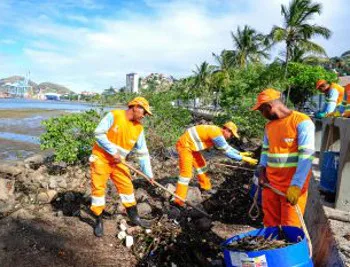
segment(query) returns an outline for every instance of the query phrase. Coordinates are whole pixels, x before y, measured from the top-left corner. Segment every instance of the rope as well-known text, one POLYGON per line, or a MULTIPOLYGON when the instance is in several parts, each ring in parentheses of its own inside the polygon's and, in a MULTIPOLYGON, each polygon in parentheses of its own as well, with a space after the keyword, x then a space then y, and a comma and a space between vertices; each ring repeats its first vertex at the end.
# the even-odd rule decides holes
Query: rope
POLYGON ((258 185, 257 187, 254 195, 253 202, 249 210, 249 214, 248 212, 249 217, 253 220, 256 220, 260 215, 260 209, 258 203, 258 199, 259 191, 260 187, 258 185), (256 211, 255 215, 253 215, 254 208, 256 211))

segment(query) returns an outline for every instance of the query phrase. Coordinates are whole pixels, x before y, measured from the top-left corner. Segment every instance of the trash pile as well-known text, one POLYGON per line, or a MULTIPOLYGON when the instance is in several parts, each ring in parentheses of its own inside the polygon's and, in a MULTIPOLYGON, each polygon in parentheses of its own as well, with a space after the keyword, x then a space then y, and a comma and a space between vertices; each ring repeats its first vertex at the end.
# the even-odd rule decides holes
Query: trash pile
POLYGON ((285 239, 276 239, 276 237, 272 238, 272 235, 266 238, 263 236, 247 236, 243 238, 226 245, 226 249, 244 252, 253 251, 269 250, 276 249, 286 247, 293 244, 285 239))

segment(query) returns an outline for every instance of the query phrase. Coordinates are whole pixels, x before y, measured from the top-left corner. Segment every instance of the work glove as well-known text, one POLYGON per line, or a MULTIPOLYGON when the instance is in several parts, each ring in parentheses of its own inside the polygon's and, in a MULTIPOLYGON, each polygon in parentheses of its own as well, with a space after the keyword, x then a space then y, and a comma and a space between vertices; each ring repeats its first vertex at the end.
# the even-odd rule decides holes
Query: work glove
POLYGON ((253 156, 254 153, 252 152, 246 151, 248 152, 240 152, 239 154, 243 157, 244 156, 249 157, 253 156))
POLYGON ((315 114, 315 118, 316 118, 320 119, 326 117, 326 113, 324 112, 318 112, 315 114))
POLYGON ((342 115, 343 117, 350 118, 350 111, 348 110, 349 111, 345 111, 342 115))
POLYGON ((251 165, 257 165, 258 161, 259 160, 250 157, 244 156, 242 156, 242 161, 249 163, 251 165))
POLYGON ((287 201, 291 203, 291 205, 293 205, 297 204, 299 198, 301 194, 301 189, 297 186, 289 186, 288 190, 287 191, 286 198, 287 196, 287 201))
POLYGON ((339 111, 334 111, 336 112, 333 112, 326 114, 326 117, 340 117, 341 115, 339 111))

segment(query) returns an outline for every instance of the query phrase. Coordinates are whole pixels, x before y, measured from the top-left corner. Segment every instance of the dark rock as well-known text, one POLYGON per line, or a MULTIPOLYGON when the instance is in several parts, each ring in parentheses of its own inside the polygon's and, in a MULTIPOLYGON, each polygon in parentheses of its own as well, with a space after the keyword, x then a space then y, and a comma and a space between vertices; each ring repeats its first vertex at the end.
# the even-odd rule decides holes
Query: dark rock
POLYGON ((138 204, 137 205, 137 209, 140 217, 146 217, 152 213, 152 209, 150 205, 146 203, 140 203, 138 204))

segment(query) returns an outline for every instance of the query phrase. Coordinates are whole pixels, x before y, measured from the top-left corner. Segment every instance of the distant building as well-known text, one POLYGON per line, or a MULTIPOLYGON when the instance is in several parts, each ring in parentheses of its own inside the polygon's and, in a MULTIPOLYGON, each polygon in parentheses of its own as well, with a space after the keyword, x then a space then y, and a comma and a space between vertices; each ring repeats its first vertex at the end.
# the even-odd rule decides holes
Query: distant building
POLYGON ((98 94, 95 92, 83 91, 82 90, 81 95, 88 96, 94 96, 98 94))
POLYGON ((139 75, 136 73, 130 73, 126 75, 126 88, 125 92, 132 93, 138 93, 139 91, 139 75))
POLYGON ((12 97, 28 97, 31 95, 32 91, 32 86, 30 86, 27 79, 25 79, 12 83, 7 83, 3 86, 7 89, 7 94, 12 97))
POLYGON ((48 93, 44 94, 46 100, 54 100, 59 101, 61 96, 60 94, 54 93, 48 93))

